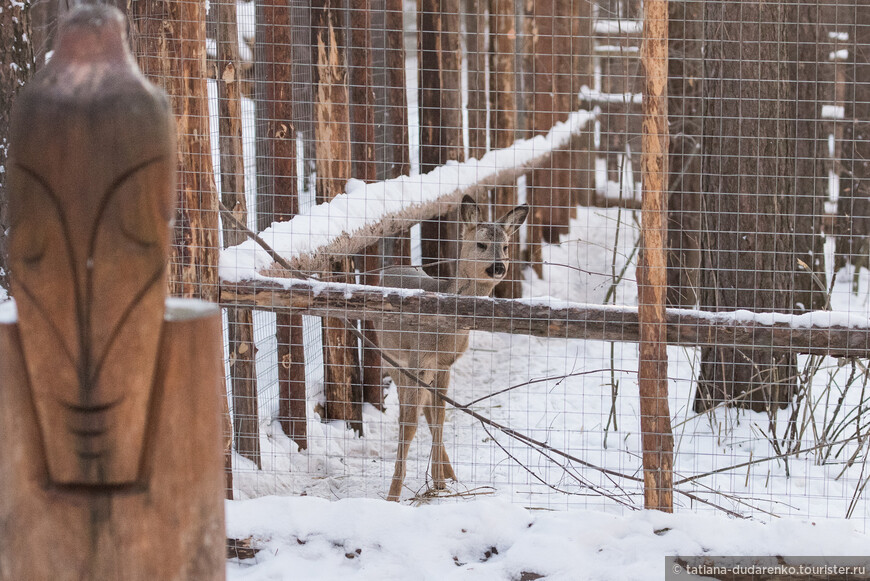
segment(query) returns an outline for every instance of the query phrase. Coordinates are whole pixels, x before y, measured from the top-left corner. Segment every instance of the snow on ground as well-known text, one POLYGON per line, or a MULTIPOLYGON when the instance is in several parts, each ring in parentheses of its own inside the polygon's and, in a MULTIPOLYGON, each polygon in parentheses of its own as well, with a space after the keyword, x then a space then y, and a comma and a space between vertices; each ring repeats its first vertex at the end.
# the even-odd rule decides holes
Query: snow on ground
POLYGON ((642 511, 623 516, 591 511, 535 512, 497 499, 412 508, 372 499, 349 499, 332 502, 315 498, 270 497, 228 504, 228 534, 235 538, 252 535, 261 550, 253 560, 230 560, 227 570, 230 581, 310 579, 327 580, 447 580, 502 581, 543 576, 547 581, 624 580, 663 579, 666 555, 865 555, 869 537, 854 533, 847 522, 824 521, 801 523, 780 519, 769 524, 687 513, 671 515, 655 511, 642 511))

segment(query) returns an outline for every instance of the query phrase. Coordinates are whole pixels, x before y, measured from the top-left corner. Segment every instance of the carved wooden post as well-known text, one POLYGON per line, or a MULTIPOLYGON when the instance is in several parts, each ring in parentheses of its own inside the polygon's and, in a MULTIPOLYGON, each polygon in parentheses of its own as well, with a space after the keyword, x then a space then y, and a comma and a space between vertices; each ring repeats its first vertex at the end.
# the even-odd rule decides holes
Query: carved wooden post
POLYGON ((219 393, 222 387, 220 320, 217 308, 198 301, 177 301, 165 312, 167 265, 175 183, 175 130, 166 95, 144 80, 127 48, 121 12, 104 6, 86 6, 73 11, 63 24, 52 60, 21 93, 13 113, 8 170, 11 220, 10 257, 19 321, 6 305, 0 323, 0 434, 6 444, 0 450, 0 530, 0 579, 150 580, 155 579, 213 580, 223 578, 223 488, 219 393))

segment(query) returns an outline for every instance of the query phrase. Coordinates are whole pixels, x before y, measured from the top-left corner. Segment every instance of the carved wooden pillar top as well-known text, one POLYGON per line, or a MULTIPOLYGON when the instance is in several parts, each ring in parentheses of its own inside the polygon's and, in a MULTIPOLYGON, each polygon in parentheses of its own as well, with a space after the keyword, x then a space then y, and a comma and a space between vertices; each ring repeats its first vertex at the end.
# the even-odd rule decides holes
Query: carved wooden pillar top
POLYGON ((21 341, 50 478, 55 484, 114 486, 140 483, 143 452, 163 318, 175 174, 175 131, 167 98, 140 74, 127 47, 122 13, 106 6, 85 6, 76 10, 62 25, 52 60, 20 94, 13 112, 8 178, 11 216, 10 255, 13 292, 18 304, 21 341))

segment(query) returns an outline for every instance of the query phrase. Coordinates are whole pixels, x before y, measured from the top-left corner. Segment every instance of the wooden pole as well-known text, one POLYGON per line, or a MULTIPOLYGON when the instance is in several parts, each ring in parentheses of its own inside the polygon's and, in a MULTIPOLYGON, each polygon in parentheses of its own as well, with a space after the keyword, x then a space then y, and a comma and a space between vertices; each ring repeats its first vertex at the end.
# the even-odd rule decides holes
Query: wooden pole
POLYGON ((666 299, 667 291, 667 264, 666 253, 668 166, 667 84, 668 74, 668 0, 647 0, 644 5, 644 36, 642 48, 642 59, 645 75, 642 166, 643 195, 640 262, 638 269, 640 344, 638 378, 640 393, 641 427, 645 492, 644 497, 645 508, 673 512, 673 439, 668 402, 666 299))
MULTIPOLYGON (((317 71, 316 127, 317 202, 325 202, 342 193, 345 184, 352 174, 349 98, 344 24, 342 7, 331 0, 317 0, 312 5, 317 71)), ((356 339, 346 327, 347 323, 344 319, 329 317, 324 319, 323 341, 324 349, 326 404, 324 408, 325 419, 344 420, 360 434, 362 430, 361 385, 356 339)), ((331 263, 329 271, 333 277, 335 273, 347 273, 350 269, 350 262, 345 255, 328 256, 331 263)))
POLYGON ((7 444, 0 451, 0 521, 16 533, 0 544, 0 580, 25 579, 169 579, 208 580, 224 578, 223 477, 219 400, 223 397, 219 314, 216 307, 186 300, 165 312, 167 263, 176 171, 175 132, 169 100, 140 74, 126 44, 124 16, 115 9, 100 5, 75 8, 63 23, 52 60, 21 93, 13 113, 9 171, 10 212, 13 225, 9 243, 19 320, 6 316, 0 330, 0 435, 7 444), (33 553, 50 544, 50 555, 33 553))
POLYGON ((176 116, 178 179, 178 211, 176 217, 176 233, 170 264, 170 293, 176 296, 200 298, 214 302, 218 296, 219 214, 217 206, 218 199, 211 156, 210 135, 206 85, 205 56, 205 2, 201 0, 156 0, 131 2, 131 34, 139 65, 147 77, 164 88, 169 95, 176 116))
MULTIPOLYGON (((221 174, 221 196, 223 204, 233 212, 234 217, 242 223, 247 223, 247 207, 244 188, 244 163, 242 147, 241 104, 236 6, 234 0, 220 0, 217 4, 217 72, 221 174)), ((252 309, 227 308, 229 367, 233 405, 233 431, 236 450, 261 468, 256 363, 252 309)), ((225 223, 223 231, 225 247, 239 244, 246 238, 246 234, 225 223)))
MULTIPOLYGON (((418 7, 420 146, 420 168, 423 174, 450 161, 463 160, 460 73, 461 61, 460 38, 460 0, 420 0, 418 7)), ((451 263, 443 262, 457 258, 459 233, 455 211, 441 212, 437 219, 427 220, 421 224, 421 248, 424 269, 432 276, 447 276, 451 271, 451 263)))

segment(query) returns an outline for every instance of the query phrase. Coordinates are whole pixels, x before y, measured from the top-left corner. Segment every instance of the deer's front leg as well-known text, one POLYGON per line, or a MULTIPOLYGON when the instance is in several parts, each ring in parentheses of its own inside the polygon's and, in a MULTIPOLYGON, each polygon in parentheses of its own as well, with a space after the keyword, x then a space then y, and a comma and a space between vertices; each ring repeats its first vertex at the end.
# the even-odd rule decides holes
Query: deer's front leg
MULTIPOLYGON (((444 401, 430 393, 424 401, 423 411, 430 429, 432 437, 432 449, 431 456, 433 484, 435 489, 445 489, 446 479, 458 480, 453 470, 443 442, 443 428, 445 417, 445 405, 444 401)), ((443 370, 435 373, 434 385, 440 394, 446 394, 449 384, 449 370, 443 370)))
POLYGON ((416 432, 419 415, 419 388, 403 385, 406 381, 402 381, 398 388, 400 404, 399 417, 399 437, 395 469, 387 499, 389 501, 398 502, 401 492, 406 472, 406 461, 410 445, 416 432))

